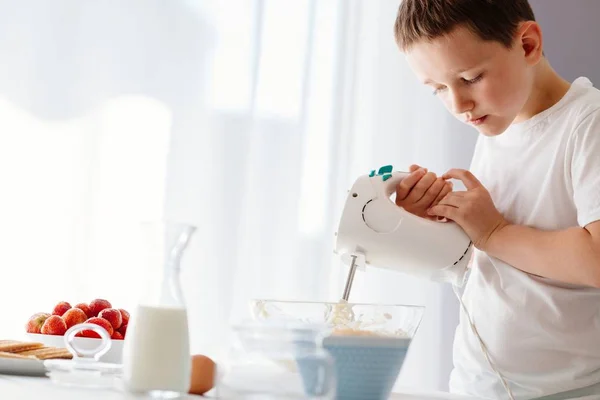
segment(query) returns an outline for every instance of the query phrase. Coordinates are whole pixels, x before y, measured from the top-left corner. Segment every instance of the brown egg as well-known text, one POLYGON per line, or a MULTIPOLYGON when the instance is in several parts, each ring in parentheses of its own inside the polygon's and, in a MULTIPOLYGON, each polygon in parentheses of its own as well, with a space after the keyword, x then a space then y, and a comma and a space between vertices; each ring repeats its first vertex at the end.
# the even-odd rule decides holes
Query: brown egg
POLYGON ((213 360, 206 356, 202 355, 192 355, 191 362, 191 379, 189 393, 194 394, 201 395, 213 388, 216 372, 216 365, 213 360))

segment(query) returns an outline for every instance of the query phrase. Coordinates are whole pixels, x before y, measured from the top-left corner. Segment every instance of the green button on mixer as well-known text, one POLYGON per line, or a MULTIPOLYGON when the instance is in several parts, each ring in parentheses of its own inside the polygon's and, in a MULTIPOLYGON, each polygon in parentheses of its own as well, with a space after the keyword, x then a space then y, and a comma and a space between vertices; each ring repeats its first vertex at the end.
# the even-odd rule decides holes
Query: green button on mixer
POLYGON ((393 166, 391 165, 387 165, 381 167, 378 172, 378 175, 383 175, 389 173, 391 173, 393 169, 393 166))
POLYGON ((385 181, 391 178, 392 176, 392 174, 390 173, 385 173, 382 178, 383 181, 385 181))
POLYGON ((372 170, 369 175, 369 177, 371 177, 375 176, 376 171, 374 170, 372 170))

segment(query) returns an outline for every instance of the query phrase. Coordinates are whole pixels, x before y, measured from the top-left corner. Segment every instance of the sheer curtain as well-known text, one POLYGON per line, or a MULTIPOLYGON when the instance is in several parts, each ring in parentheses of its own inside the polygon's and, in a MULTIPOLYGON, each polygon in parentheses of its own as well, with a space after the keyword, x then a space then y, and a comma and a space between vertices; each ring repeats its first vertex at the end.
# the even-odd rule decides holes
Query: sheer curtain
MULTIPOLYGON (((432 95, 415 80, 394 44, 392 31, 398 0, 298 0, 290 3, 277 0, 180 0, 84 1, 0 0, 0 196, 1 337, 20 337, 29 314, 50 310, 57 301, 85 302, 99 296, 127 309, 135 304, 144 271, 133 268, 127 241, 139 219, 167 217, 199 226, 183 265, 184 289, 189 308, 193 351, 220 358, 227 347, 229 324, 248 316, 247 301, 254 297, 335 302, 341 294, 345 270, 332 254, 333 236, 347 189, 357 176, 386 163, 402 168, 417 162, 435 171, 468 166, 475 136, 449 117, 432 95)), ((358 274, 353 295, 354 301, 423 304, 428 309, 398 384, 444 390, 451 365, 451 346, 458 310, 449 288, 391 272, 371 270, 358 274)))

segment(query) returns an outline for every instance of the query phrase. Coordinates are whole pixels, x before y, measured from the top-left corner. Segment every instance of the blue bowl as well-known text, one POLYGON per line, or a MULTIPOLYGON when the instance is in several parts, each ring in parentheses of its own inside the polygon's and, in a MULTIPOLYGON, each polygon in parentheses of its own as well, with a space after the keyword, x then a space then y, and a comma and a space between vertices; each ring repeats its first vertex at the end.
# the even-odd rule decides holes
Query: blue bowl
POLYGON ((324 339, 323 346, 333 355, 337 382, 337 398, 341 400, 387 400, 397 379, 406 356, 411 340, 407 338, 395 338, 364 336, 330 336, 324 339))
MULTIPOLYGON (((410 344, 411 339, 380 337, 330 336, 324 339, 323 347, 329 351, 334 360, 334 367, 337 380, 336 398, 340 400, 387 400, 398 377, 410 344)), ((297 360, 299 371, 302 377, 305 391, 309 398, 318 398, 323 393, 320 376, 323 370, 323 360, 303 358, 297 360)))

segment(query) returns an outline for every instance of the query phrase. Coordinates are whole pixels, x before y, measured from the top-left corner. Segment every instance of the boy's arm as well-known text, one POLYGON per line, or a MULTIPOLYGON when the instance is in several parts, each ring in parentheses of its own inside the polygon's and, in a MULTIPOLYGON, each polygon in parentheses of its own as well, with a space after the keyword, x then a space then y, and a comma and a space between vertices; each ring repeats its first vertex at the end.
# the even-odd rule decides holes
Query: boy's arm
POLYGON ((570 163, 567 167, 573 189, 573 200, 577 209, 578 227, 557 231, 544 231, 528 227, 511 224, 499 213, 486 189, 470 172, 462 170, 451 170, 445 177, 462 180, 468 191, 451 193, 431 210, 459 223, 478 247, 493 256, 513 266, 526 272, 564 282, 596 287, 600 287, 600 108, 596 108, 583 118, 570 137, 567 150, 570 163))
POLYGON ((600 288, 600 221, 595 221, 584 228, 576 227, 559 231, 543 231, 525 226, 507 224, 496 231, 490 238, 485 247, 485 251, 490 255, 526 272, 563 282, 600 288))
POLYGON ((564 282, 595 287, 600 287, 600 221, 592 222, 583 228, 577 227, 559 231, 544 231, 529 227, 509 224, 495 207, 488 191, 469 171, 454 169, 443 176, 447 179, 461 179, 468 191, 450 193, 438 205, 431 208, 428 213, 445 217, 458 223, 472 240, 477 248, 517 268, 529 273, 564 282))

